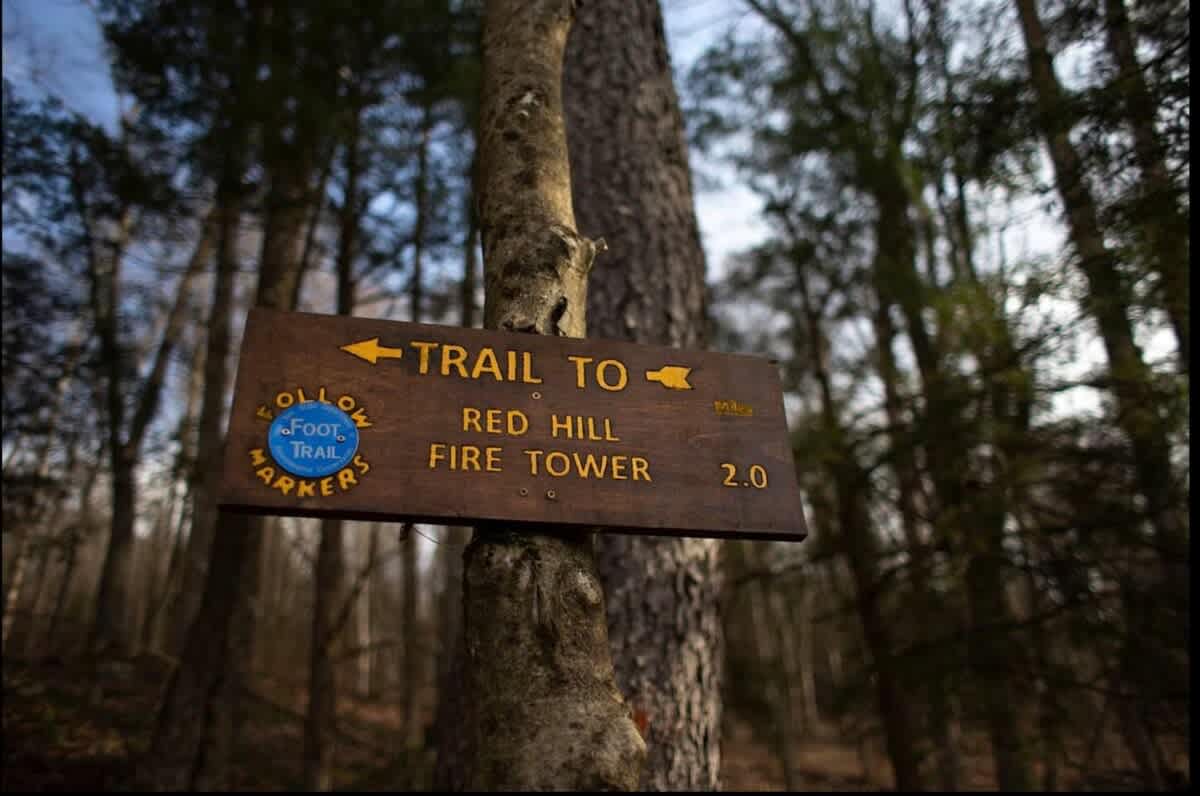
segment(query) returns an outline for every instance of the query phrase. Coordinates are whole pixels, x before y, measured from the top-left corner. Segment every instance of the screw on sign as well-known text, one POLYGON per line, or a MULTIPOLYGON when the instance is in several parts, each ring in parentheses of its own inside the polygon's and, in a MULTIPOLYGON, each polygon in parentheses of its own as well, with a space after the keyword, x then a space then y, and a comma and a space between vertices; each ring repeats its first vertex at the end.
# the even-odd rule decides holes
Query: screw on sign
POLYGON ((248 318, 230 423, 221 504, 228 509, 287 515, 462 524, 493 521, 597 527, 617 533, 800 541, 807 536, 777 366, 763 358, 600 340, 577 339, 337 316, 255 309, 248 318))

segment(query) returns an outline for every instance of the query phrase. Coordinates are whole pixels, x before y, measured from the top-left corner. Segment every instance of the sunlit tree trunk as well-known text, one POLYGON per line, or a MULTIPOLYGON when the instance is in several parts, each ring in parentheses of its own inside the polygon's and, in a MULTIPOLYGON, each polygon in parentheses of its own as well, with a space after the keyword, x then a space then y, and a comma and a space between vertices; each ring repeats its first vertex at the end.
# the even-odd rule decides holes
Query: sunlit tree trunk
MULTIPOLYGON (((577 531, 535 532, 516 526, 480 525, 464 556, 464 675, 466 715, 461 726, 469 738, 464 785, 471 789, 631 790, 637 787, 646 750, 613 678, 601 584, 597 573, 590 534, 577 531)), ((487 290, 483 325, 491 329, 582 337, 585 331, 586 277, 595 255, 595 245, 575 232, 561 95, 562 56, 575 4, 569 0, 488 0, 483 33, 483 78, 480 133, 480 216, 487 290)))

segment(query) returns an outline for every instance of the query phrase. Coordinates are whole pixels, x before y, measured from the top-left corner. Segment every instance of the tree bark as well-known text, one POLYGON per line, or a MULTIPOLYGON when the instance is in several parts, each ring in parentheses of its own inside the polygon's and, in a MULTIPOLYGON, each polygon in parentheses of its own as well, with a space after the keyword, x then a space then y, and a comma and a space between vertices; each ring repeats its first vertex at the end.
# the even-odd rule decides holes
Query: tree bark
MULTIPOLYGON (((112 511, 109 543, 101 573, 92 632, 92 650, 107 649, 129 654, 135 643, 134 633, 127 619, 132 562, 136 495, 136 469, 143 439, 156 414, 170 359, 186 318, 193 285, 211 254, 214 235, 213 216, 208 212, 201 224, 200 237, 177 287, 150 370, 141 385, 138 401, 122 441, 124 391, 128 386, 120 379, 121 359, 115 336, 118 265, 111 266, 110 299, 113 315, 105 324, 113 324, 112 332, 104 332, 104 340, 113 339, 104 346, 115 359, 108 376, 110 427, 110 459, 112 511)), ((124 226, 123 238, 128 239, 128 227, 124 226)))
POLYGON ((229 754, 229 734, 223 726, 232 721, 232 702, 224 696, 235 686, 226 657, 231 642, 229 622, 238 591, 252 578, 256 559, 243 566, 246 548, 258 544, 258 522, 251 517, 236 517, 242 527, 218 534, 215 500, 223 445, 222 418, 228 375, 227 361, 230 348, 233 282, 236 273, 241 173, 230 156, 222 188, 218 193, 219 237, 214 293, 209 317, 205 367, 205 388, 200 413, 192 528, 175 624, 184 631, 178 653, 179 663, 167 687, 141 774, 148 786, 162 790, 223 787, 226 783, 223 762, 229 754), (207 553, 210 563, 201 571, 196 571, 207 553))
POLYGON ((1146 501, 1147 516, 1155 531, 1172 602, 1186 610, 1188 588, 1186 502, 1170 460, 1171 449, 1169 427, 1160 414, 1150 371, 1134 338, 1131 320, 1129 291, 1113 254, 1106 246, 1082 160, 1069 139, 1072 122, 1064 113, 1065 102, 1062 88, 1058 81, 1035 0, 1015 0, 1026 46, 1030 76, 1035 95, 1040 130, 1050 152, 1057 187, 1066 211, 1068 234, 1089 287, 1083 309, 1097 321, 1105 350, 1117 405, 1117 423, 1131 443, 1138 487, 1146 501))
MULTIPOLYGON (((479 526, 464 555, 464 679, 468 711, 462 731, 469 734, 468 768, 461 780, 468 789, 632 790, 637 787, 645 749, 614 680, 604 612, 604 596, 597 573, 590 533, 530 531, 516 526, 479 526)), ((483 29, 483 77, 480 135, 480 217, 486 279, 485 324, 486 328, 581 337, 585 331, 586 277, 597 247, 575 232, 561 96, 562 56, 575 4, 569 0, 488 0, 483 29)))
POLYGON ((1153 268, 1159 277, 1158 292, 1160 301, 1165 308, 1177 341, 1181 370, 1188 373, 1190 358, 1190 296, 1189 222, 1179 203, 1180 192, 1172 181, 1167 165, 1165 151, 1155 126, 1157 107, 1144 75, 1136 53, 1136 39, 1131 26, 1124 0, 1104 0, 1104 23, 1107 47, 1117 67, 1117 78, 1123 103, 1123 114, 1134 138, 1134 157, 1141 175, 1137 221, 1150 252, 1153 268))
MULTIPOLYGON (((573 201, 581 229, 604 238, 609 248, 592 273, 588 301, 589 333, 594 336, 681 347, 702 347, 705 337, 705 264, 694 208, 683 125, 657 0, 598 0, 581 4, 567 49, 564 76, 573 201)), ((649 755, 639 787, 651 790, 713 790, 719 787, 723 641, 718 610, 722 576, 719 541, 610 535, 598 538, 598 564, 608 601, 608 626, 617 681, 643 727, 649 755)))
POLYGON ((304 748, 305 780, 307 789, 315 791, 330 791, 333 785, 333 757, 332 730, 336 725, 337 681, 331 655, 337 629, 332 624, 342 589, 343 571, 343 527, 340 519, 326 519, 321 522, 320 539, 314 576, 314 604, 310 647, 309 702, 304 725, 304 748))
POLYGON ((828 366, 829 346, 805 274, 797 279, 810 345, 811 370, 819 388, 821 421, 833 447, 827 466, 831 493, 829 513, 837 528, 837 544, 845 556, 852 576, 860 623, 875 674, 876 698, 897 791, 923 790, 911 703, 900 677, 894 658, 894 642, 884 613, 879 586, 879 545, 870 525, 867 504, 868 477, 856 460, 838 413, 828 366))
POLYGON ((404 656, 403 697, 404 745, 409 750, 422 747, 423 739, 423 728, 419 700, 423 682, 422 653, 424 646, 420 631, 418 604, 419 596, 418 551, 416 527, 408 523, 406 537, 401 543, 403 547, 403 644, 404 656))
POLYGON ((173 607, 172 631, 167 644, 168 653, 178 656, 182 654, 187 634, 198 610, 202 598, 216 520, 215 498, 222 450, 224 410, 229 379, 228 359, 231 348, 233 291, 237 268, 237 246, 241 212, 241 201, 232 185, 225 185, 217 198, 218 251, 213 282, 213 291, 206 328, 205 356, 203 370, 203 388, 197 428, 196 457, 191 473, 192 523, 185 550, 181 585, 173 607))

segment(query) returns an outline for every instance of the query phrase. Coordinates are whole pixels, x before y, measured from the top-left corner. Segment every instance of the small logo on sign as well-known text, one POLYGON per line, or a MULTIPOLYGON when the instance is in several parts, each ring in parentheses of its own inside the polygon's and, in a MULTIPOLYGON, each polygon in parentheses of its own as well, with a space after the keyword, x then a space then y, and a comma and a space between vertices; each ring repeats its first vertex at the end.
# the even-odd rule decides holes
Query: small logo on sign
POLYGON ((332 404, 311 401, 294 405, 282 412, 272 421, 268 435, 268 446, 272 456, 283 469, 294 475, 307 478, 318 478, 334 474, 351 463, 358 448, 359 434, 354 421, 348 414, 332 404))
POLYGON ((351 491, 370 470, 370 465, 359 451, 360 430, 373 426, 365 410, 353 395, 341 394, 331 401, 325 387, 319 387, 314 398, 298 387, 280 392, 274 397, 273 408, 264 403, 255 410, 255 417, 270 423, 267 433, 267 446, 248 449, 250 463, 255 475, 264 485, 285 495, 300 498, 320 498, 351 491))

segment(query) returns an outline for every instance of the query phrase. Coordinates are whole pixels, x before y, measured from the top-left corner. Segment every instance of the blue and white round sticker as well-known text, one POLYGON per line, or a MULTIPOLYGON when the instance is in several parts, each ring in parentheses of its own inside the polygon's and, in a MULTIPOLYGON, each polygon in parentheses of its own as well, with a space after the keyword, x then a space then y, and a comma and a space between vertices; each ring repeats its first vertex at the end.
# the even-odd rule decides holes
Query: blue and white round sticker
POLYGON ((334 474, 351 462, 358 448, 359 436, 355 423, 349 415, 334 405, 317 401, 309 401, 294 405, 283 411, 272 421, 268 436, 268 447, 276 462, 293 475, 310 478, 318 478, 334 474))

